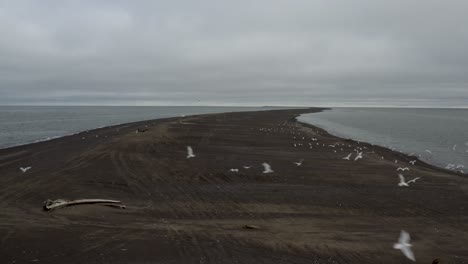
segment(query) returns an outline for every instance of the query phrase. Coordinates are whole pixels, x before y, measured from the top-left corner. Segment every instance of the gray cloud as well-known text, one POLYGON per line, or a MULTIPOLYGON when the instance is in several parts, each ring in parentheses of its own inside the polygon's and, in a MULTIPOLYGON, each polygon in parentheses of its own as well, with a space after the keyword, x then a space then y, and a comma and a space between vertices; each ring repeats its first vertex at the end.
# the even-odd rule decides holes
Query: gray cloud
POLYGON ((119 104, 144 105, 325 105, 468 106, 468 38, 467 19, 468 1, 390 1, 378 0, 344 1, 273 0, 213 1, 46 1, 0 1, 0 104, 119 104))

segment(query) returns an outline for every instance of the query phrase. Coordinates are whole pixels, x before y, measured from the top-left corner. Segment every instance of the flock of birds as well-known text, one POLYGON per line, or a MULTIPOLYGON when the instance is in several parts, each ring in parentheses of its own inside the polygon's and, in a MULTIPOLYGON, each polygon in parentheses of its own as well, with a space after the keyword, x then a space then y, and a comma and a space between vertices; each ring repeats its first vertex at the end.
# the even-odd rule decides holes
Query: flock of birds
MULTIPOLYGON (((393 247, 400 250, 407 258, 416 262, 414 254, 411 249, 412 245, 410 243, 410 234, 402 229, 397 243, 395 243, 393 247)), ((329 145, 321 144, 319 143, 317 138, 310 138, 311 142, 306 143, 311 150, 314 146, 334 148, 334 154, 338 150, 343 152, 345 147, 351 148, 351 144, 340 143, 342 144, 337 143, 329 145)), ((365 150, 368 154, 375 153, 374 151, 368 151, 366 146, 353 148, 353 152, 342 158, 343 160, 356 161, 363 159, 365 150)), ((416 177, 407 181, 404 175, 398 172, 399 181, 397 185, 400 187, 409 187, 411 183, 415 183, 422 177, 416 177)), ((261 164, 263 167, 263 174, 267 174, 274 173, 274 171, 269 163, 265 162, 261 164)), ((464 167, 463 165, 448 164, 446 168, 450 170, 456 170, 461 172, 464 167)), ((187 146, 187 154, 186 158, 189 159, 197 157, 194 152, 193 148, 191 146, 187 146)), ((295 132, 292 132, 294 140, 307 140, 304 136, 301 138, 299 133, 295 132)), ((277 130, 270 128, 262 128, 258 130, 268 133, 267 135, 279 130, 277 130)), ((410 168, 406 167, 397 167, 396 172, 402 171, 400 172, 410 171, 410 168)), ((294 142, 293 147, 300 147, 304 146, 304 142, 294 142)), ((24 173, 33 168, 29 166, 27 167, 20 167, 20 170, 24 173)), ((298 166, 302 166, 304 159, 301 159, 292 163, 298 166)), ((236 173, 240 171, 238 168, 232 168, 228 171, 236 173)), ((417 160, 410 160, 408 164, 415 165, 417 160)), ((248 170, 253 166, 242 166, 243 169, 248 170)), ((452 150, 455 152, 457 145, 453 145, 452 150)), ((279 131, 286 131, 286 128, 280 128, 279 131)), ((432 154, 431 150, 425 150, 425 152, 432 154)), ((319 135, 324 133, 317 131, 319 135)), ((357 144, 361 144, 358 140, 357 144)), ((384 159, 383 155, 380 159, 384 159)), ((398 163, 397 159, 394 163, 398 163)), ((85 137, 81 138, 85 140, 85 137)), ((413 153, 409 155, 412 156, 413 153)))
MULTIPOLYGON (((292 132, 294 141, 291 145, 296 148, 301 147, 307 147, 311 149, 315 146, 334 148, 333 152, 344 151, 346 147, 351 148, 350 144, 341 143, 330 144, 328 145, 319 143, 317 138, 310 138, 310 142, 302 142, 307 139, 296 132, 292 132)), ((400 250, 404 256, 413 261, 416 261, 415 255, 411 249, 412 245, 410 242, 410 235, 407 231, 402 230, 398 239, 398 242, 393 245, 394 249, 400 250)), ((343 160, 354 161, 356 162, 364 158, 364 153, 369 154, 375 154, 375 151, 371 151, 367 147, 364 146, 360 147, 355 147, 351 153, 342 158, 343 160)), ((410 184, 415 184, 417 180, 421 180, 421 177, 415 177, 409 180, 406 180, 405 176, 401 173, 410 171, 410 167, 399 167, 396 169, 399 180, 396 186, 403 187, 410 187, 410 184)), ((264 174, 273 173, 274 171, 269 163, 264 162, 262 165, 264 174)), ((270 135, 274 132, 285 131, 284 129, 262 128, 260 130, 270 135)), ((187 158, 192 158, 196 157, 191 146, 187 146, 187 158)), ((463 168, 463 165, 459 165, 449 164, 446 168, 455 170, 463 168)), ((292 163, 298 166, 302 166, 304 159, 301 159, 292 163)), ((238 168, 233 168, 228 171, 236 173, 240 171, 238 168)), ((410 160, 408 163, 414 166, 418 160, 410 160)), ((247 170, 251 168, 251 166, 243 166, 243 168, 247 170)), ((429 149, 424 151, 428 153, 433 153, 429 149)), ((456 144, 452 149, 456 150, 456 144)), ((322 134, 319 130, 317 134, 322 134)), ((383 155, 380 159, 384 159, 383 155)), ((398 163, 397 159, 394 163, 398 163)), ((410 156, 414 156, 411 153, 410 156)), ((357 143, 360 144, 359 140, 357 143)))
MULTIPOLYGON (((399 250, 409 259, 416 262, 415 256, 411 249, 412 245, 410 243, 410 234, 402 229, 398 242, 394 244, 394 248, 399 250)), ((360 147, 354 148, 354 152, 349 153, 349 154, 341 159, 351 161, 357 161, 364 158, 364 153, 368 148, 364 146, 360 147)), ((398 185, 400 187, 409 187, 411 183, 416 183, 417 180, 421 179, 421 177, 416 177, 410 180, 406 181, 404 174, 398 173, 399 180, 398 185)), ((311 141, 315 143, 315 145, 324 147, 337 148, 344 152, 345 143, 328 145, 318 143, 318 138, 311 138, 311 141)), ((263 174, 273 173, 274 171, 269 163, 262 163, 263 169, 263 174)), ((193 150, 192 146, 187 146, 187 159, 194 158, 196 157, 193 150)), ((407 167, 399 167, 395 170, 398 171, 404 172, 411 170, 407 167)), ((292 163, 298 166, 302 166, 304 159, 301 159, 292 163)), ((297 147, 304 146, 304 143, 298 142, 294 142, 292 146, 297 147)), ((232 168, 228 171, 236 173, 240 170, 236 168, 232 168)), ((260 131, 264 131, 269 133, 274 132, 270 129, 260 129, 260 131)), ((415 165, 416 160, 411 160, 408 164, 415 165)), ((251 168, 251 166, 242 166, 246 170, 251 168)), ((309 148, 313 148, 313 143, 309 143, 309 148)), ((374 151, 370 151, 366 153, 375 153, 374 151)), ((292 139, 297 139, 295 135, 292 139)), ((399 163, 396 159, 394 163, 399 163)), ((302 137, 302 140, 305 140, 305 137, 302 137)), ((349 144, 346 146, 351 147, 351 145, 349 144)), ((334 152, 337 153, 336 149, 334 152)))

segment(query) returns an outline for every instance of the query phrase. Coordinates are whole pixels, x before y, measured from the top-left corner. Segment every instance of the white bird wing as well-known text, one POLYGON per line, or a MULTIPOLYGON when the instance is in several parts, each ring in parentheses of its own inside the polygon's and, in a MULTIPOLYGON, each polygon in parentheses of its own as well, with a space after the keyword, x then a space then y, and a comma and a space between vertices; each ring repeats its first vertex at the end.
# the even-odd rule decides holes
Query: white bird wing
POLYGON ((187 147, 188 155, 193 155, 193 149, 189 146, 187 147))
POLYGON ((411 249, 410 247, 404 246, 400 249, 404 255, 408 258, 413 261, 416 261, 415 258, 414 254, 411 249))
POLYGON ((272 172, 271 167, 268 163, 264 163, 262 164, 264 167, 264 172, 272 172))
POLYGON ((404 176, 402 174, 398 174, 398 175, 400 179, 400 183, 406 183, 405 180, 404 176))
POLYGON ((407 183, 414 182, 415 184, 416 180, 420 179, 420 177, 417 177, 413 179, 408 181, 407 183))
POLYGON ((409 244, 410 240, 410 234, 407 232, 403 230, 402 229, 400 235, 399 239, 399 243, 405 245, 409 244))

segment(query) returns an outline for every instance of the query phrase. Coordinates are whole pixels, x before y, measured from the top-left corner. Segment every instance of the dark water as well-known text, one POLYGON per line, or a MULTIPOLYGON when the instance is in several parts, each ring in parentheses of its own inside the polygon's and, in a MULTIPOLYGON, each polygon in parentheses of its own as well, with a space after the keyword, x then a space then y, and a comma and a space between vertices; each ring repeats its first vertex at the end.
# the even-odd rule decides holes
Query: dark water
POLYGON ((299 120, 318 126, 337 136, 344 137, 388 147, 409 154, 413 153, 429 163, 445 168, 448 164, 461 165, 467 168, 458 167, 468 173, 468 109, 400 109, 378 108, 334 108, 334 109, 319 113, 302 115, 299 120))
POLYGON ((68 135, 87 130, 101 127, 131 122, 153 119, 198 114, 228 112, 263 110, 273 109, 274 108, 250 107, 124 107, 120 106, 112 107, 80 107, 20 106, 0 106, 0 148, 4 148, 12 146, 35 142, 68 135))

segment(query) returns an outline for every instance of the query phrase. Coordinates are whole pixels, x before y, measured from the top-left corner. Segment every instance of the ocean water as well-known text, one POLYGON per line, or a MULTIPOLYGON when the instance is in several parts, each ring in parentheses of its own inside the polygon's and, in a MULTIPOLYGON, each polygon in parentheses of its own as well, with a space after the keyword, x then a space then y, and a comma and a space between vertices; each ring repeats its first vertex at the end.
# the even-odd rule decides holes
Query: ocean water
POLYGON ((441 167, 464 171, 468 174, 468 109, 421 109, 367 108, 334 108, 320 113, 302 115, 298 120, 320 127, 337 136, 384 146, 408 154, 412 154, 431 164, 441 167), (449 163, 455 165, 448 167, 449 163))
POLYGON ((0 106, 0 148, 4 148, 19 145, 41 141, 64 136, 87 130, 101 127, 145 120, 173 117, 184 115, 231 112, 277 109, 279 108, 255 107, 143 107, 119 106, 105 106, 101 107, 89 106, 0 106))

